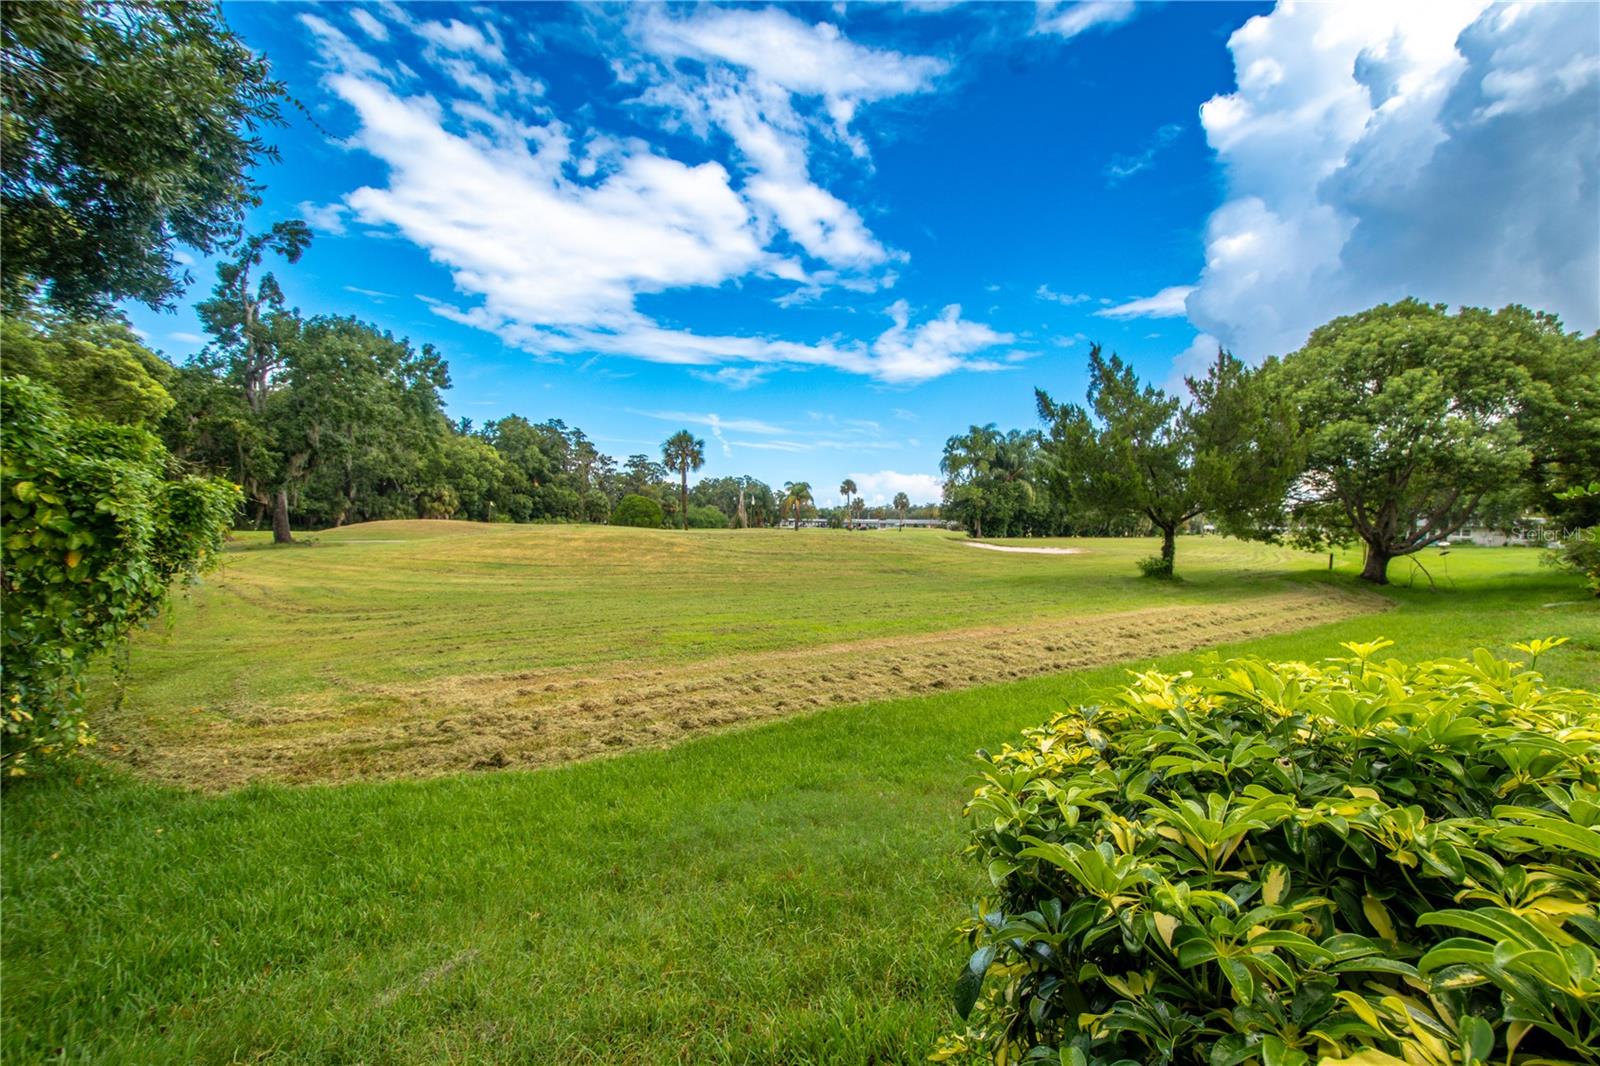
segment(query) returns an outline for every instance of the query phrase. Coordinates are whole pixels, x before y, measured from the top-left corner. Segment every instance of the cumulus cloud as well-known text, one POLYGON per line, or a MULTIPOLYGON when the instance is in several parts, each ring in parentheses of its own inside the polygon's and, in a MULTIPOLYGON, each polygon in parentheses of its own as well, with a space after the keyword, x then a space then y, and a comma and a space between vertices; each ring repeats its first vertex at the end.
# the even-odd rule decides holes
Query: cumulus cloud
POLYGON ((1011 334, 998 332, 983 324, 966 321, 961 318, 959 305, 946 306, 939 316, 915 327, 911 327, 908 302, 901 300, 892 305, 889 312, 894 324, 873 343, 874 375, 887 383, 913 384, 959 370, 1001 370, 1003 363, 970 358, 973 354, 1014 340, 1011 334))
POLYGON ((943 491, 943 481, 934 475, 922 473, 903 473, 892 470, 883 470, 875 472, 853 472, 849 476, 857 485, 859 494, 870 506, 890 505, 897 493, 904 492, 914 505, 941 502, 943 491))
POLYGON ((346 231, 344 219, 348 209, 342 204, 338 203, 320 205, 307 201, 299 204, 297 210, 299 214, 316 232, 326 235, 343 235, 346 231))
MULTIPOLYGON (((358 128, 348 142, 386 165, 386 181, 358 188, 322 211, 338 220, 347 211, 364 224, 392 229, 428 252, 471 302, 427 301, 437 315, 488 331, 542 359, 578 354, 612 354, 689 367, 737 388, 774 366, 825 366, 903 385, 962 369, 993 369, 976 354, 1011 337, 962 318, 955 307, 916 325, 902 302, 890 310, 892 325, 872 342, 838 339, 805 344, 776 337, 709 335, 665 327, 637 310, 637 296, 683 288, 712 288, 748 277, 780 279, 804 286, 819 284, 792 256, 770 247, 771 231, 762 221, 763 192, 741 187, 720 163, 687 164, 652 151, 649 145, 576 132, 554 117, 532 124, 466 99, 441 101, 366 53, 337 28, 313 14, 300 17, 316 39, 328 71, 324 84, 353 111, 358 128)), ((870 262, 875 244, 849 221, 855 213, 819 189, 784 226, 824 258, 870 262)), ((861 67, 852 73, 803 61, 792 68, 771 65, 774 86, 820 86, 840 101, 868 99, 912 83, 861 67)), ((502 39, 488 28, 426 23, 383 9, 435 46, 488 59, 503 54, 502 39)), ((758 158, 757 173, 804 173, 803 149, 775 135, 758 158)), ((749 143, 755 147, 772 128, 762 113, 750 116, 749 143)), ((739 63, 768 70, 766 54, 734 51, 739 63)), ((729 124, 734 126, 741 97, 727 101, 729 124)), ((870 290, 877 284, 844 278, 839 283, 870 290)), ((786 102, 774 97, 769 113, 778 114, 786 102)), ((839 57, 859 59, 843 42, 839 57)), ((726 42, 714 34, 703 47, 726 42)))
POLYGON ((855 157, 867 156, 866 144, 849 128, 861 105, 891 97, 927 91, 948 66, 940 59, 865 47, 848 39, 830 22, 809 23, 778 9, 747 10, 706 7, 687 17, 675 17, 660 7, 647 7, 634 30, 643 47, 664 64, 655 83, 641 95, 642 102, 667 109, 702 136, 715 127, 732 140, 750 173, 741 187, 766 226, 785 232, 804 254, 828 266, 861 272, 896 258, 875 239, 856 210, 812 180, 809 159, 819 138, 846 146, 855 157), (799 105, 818 100, 821 110, 799 105))
POLYGON ((1195 337, 1189 346, 1175 357, 1167 379, 1162 385, 1170 393, 1187 398, 1188 394, 1184 378, 1191 377, 1203 377, 1210 365, 1216 360, 1221 343, 1216 337, 1202 332, 1195 337))
POLYGON ((1249 359, 1294 350, 1317 324, 1337 315, 1408 295, 1436 301, 1497 306, 1516 301, 1556 312, 1573 328, 1600 327, 1600 244, 1594 236, 1600 205, 1600 62, 1593 7, 1561 4, 1495 6, 1476 2, 1450 5, 1286 5, 1246 23, 1230 39, 1238 89, 1205 103, 1200 118, 1226 176, 1229 196, 1207 223, 1205 270, 1187 305, 1191 321, 1249 359))
POLYGON ((1059 0, 1039 0, 1033 34, 1051 34, 1070 39, 1090 29, 1115 27, 1132 19, 1136 12, 1133 0, 1081 0, 1071 3, 1063 3, 1059 0))
POLYGON ((1135 299, 1122 304, 1105 307, 1094 312, 1095 316, 1117 319, 1179 317, 1185 315, 1185 302, 1194 290, 1192 286, 1168 286, 1152 296, 1135 299))

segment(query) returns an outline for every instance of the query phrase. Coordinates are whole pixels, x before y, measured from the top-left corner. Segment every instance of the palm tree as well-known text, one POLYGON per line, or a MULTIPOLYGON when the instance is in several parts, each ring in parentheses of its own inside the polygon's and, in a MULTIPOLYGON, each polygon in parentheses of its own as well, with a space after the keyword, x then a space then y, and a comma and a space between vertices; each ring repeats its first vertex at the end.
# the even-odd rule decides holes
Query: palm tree
POLYGON ((813 503, 811 488, 807 482, 785 482, 785 495, 780 504, 780 514, 793 513, 794 529, 798 531, 802 508, 813 503))
POLYGON ((700 469, 704 463, 704 441, 697 439, 687 430, 680 430, 665 441, 662 446, 663 459, 666 466, 680 473, 680 513, 682 529, 687 530, 687 476, 690 471, 700 469))
POLYGON ((853 480, 847 478, 842 482, 839 490, 845 500, 845 520, 848 528, 853 528, 853 516, 850 509, 851 499, 857 491, 857 487, 853 480))
POLYGON ((1030 502, 1035 496, 1034 482, 1038 452, 1041 441, 1037 431, 1012 430, 1003 437, 996 439, 988 470, 991 477, 1004 484, 1018 484, 1027 498, 1030 502))
POLYGON ((984 485, 1000 434, 996 426, 992 423, 985 426, 971 426, 967 434, 948 438, 941 462, 941 471, 947 475, 947 493, 949 498, 964 497, 974 504, 975 536, 981 539, 984 485))
POLYGON ((900 525, 902 531, 906 512, 909 508, 910 502, 908 495, 903 491, 896 494, 893 501, 893 506, 899 517, 900 525))

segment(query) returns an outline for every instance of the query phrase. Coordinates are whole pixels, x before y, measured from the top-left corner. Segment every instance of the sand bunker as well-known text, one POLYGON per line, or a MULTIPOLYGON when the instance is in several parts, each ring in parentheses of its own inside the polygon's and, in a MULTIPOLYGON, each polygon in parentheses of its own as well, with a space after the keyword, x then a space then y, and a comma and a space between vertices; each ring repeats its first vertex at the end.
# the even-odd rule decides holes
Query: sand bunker
POLYGON ((259 780, 311 783, 360 778, 425 777, 471 769, 552 765, 643 747, 658 747, 710 730, 853 703, 960 689, 1257 638, 1383 609, 1389 604, 1378 597, 1329 588, 1291 587, 1242 601, 1038 620, 1020 624, 881 638, 653 667, 624 664, 441 678, 411 683, 332 687, 285 700, 249 702, 191 721, 182 732, 105 735, 101 748, 157 780, 204 789, 227 789, 259 780))
POLYGON ((1069 555, 1081 553, 1082 549, 1072 548, 1005 546, 975 541, 965 541, 966 546, 1000 552, 1051 555, 1069 555))

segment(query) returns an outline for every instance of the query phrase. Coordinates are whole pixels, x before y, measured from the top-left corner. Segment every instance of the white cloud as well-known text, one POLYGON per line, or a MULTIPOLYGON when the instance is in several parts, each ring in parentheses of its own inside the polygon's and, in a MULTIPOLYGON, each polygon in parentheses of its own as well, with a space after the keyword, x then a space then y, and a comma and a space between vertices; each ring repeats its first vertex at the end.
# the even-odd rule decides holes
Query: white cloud
POLYGON ((1185 378, 1190 376, 1201 377, 1216 359, 1221 345, 1217 338, 1202 332, 1196 336, 1188 347, 1174 358, 1171 369, 1163 387, 1170 393, 1187 399, 1188 395, 1185 378))
POLYGON ((782 231, 809 257, 836 268, 861 272, 898 258, 873 237, 858 212, 811 179, 810 158, 818 139, 844 144, 857 157, 867 156, 866 144, 849 129, 862 103, 929 90, 948 65, 940 59, 864 47, 846 38, 829 22, 810 24, 778 9, 746 10, 708 7, 687 18, 674 18, 662 8, 650 7, 634 28, 640 42, 666 65, 640 100, 666 109, 703 137, 714 126, 732 139, 750 173, 741 189, 766 225, 782 231), (794 105, 797 98, 821 98, 821 114, 804 113, 794 105), (677 61, 692 60, 696 66, 684 71, 677 61))
POLYGON ((1072 3, 1063 3, 1059 0, 1039 0, 1033 34, 1053 34, 1070 39, 1092 28, 1101 27, 1109 29, 1130 20, 1136 13, 1134 0, 1082 0, 1072 3))
POLYGON ((168 335, 170 339, 185 344, 202 345, 206 343, 208 338, 202 335, 189 332, 173 332, 168 335))
POLYGON ((697 370, 689 370, 690 375, 713 384, 721 385, 735 391, 743 390, 759 382, 772 372, 773 367, 760 365, 752 366, 725 366, 713 371, 697 370))
POLYGON ((299 204, 297 208, 298 213, 316 232, 326 235, 343 235, 346 231, 344 219, 347 209, 343 204, 335 203, 320 205, 307 201, 299 204))
MULTIPOLYGON (((302 15, 331 70, 324 83, 353 110, 359 126, 348 142, 386 164, 385 181, 349 192, 343 204, 364 224, 394 229, 449 270, 458 290, 476 303, 463 306, 427 300, 440 316, 494 333, 540 358, 599 353, 705 368, 732 386, 747 384, 759 373, 751 365, 825 366, 894 383, 912 383, 961 369, 993 369, 996 365, 973 356, 1011 337, 962 319, 954 305, 930 321, 914 326, 903 303, 890 310, 894 324, 873 342, 831 340, 808 344, 769 337, 704 335, 662 326, 636 309, 638 295, 693 287, 710 288, 752 276, 816 284, 793 259, 769 248, 759 192, 742 195, 726 169, 714 161, 693 166, 653 153, 647 145, 595 136, 579 142, 558 119, 534 125, 463 99, 444 104, 431 95, 406 92, 391 83, 391 73, 316 15, 302 15)), ((846 260, 870 258, 870 246, 847 223, 854 213, 819 189, 806 209, 815 231, 792 219, 787 224, 827 255, 846 260)), ((798 84, 827 82, 803 63, 780 76, 798 84)), ((889 91, 897 82, 859 71, 867 92, 889 91)), ((776 139, 770 169, 795 146, 776 139)), ((870 290, 885 282, 842 279, 839 283, 870 290)), ((451 29, 449 39, 470 50, 469 35, 451 29)))
POLYGON ((1193 291, 1193 286, 1168 286, 1152 296, 1132 300, 1119 305, 1109 306, 1093 312, 1095 316, 1117 319, 1178 317, 1185 315, 1185 302, 1193 291))
POLYGON ((889 312, 895 324, 873 344, 874 375, 885 382, 911 384, 944 375, 958 369, 981 370, 1000 369, 1000 363, 970 358, 973 354, 1014 340, 1011 334, 997 332, 986 325, 961 320, 959 304, 946 306, 939 316, 915 327, 909 326, 909 309, 906 301, 901 300, 892 305, 889 312))
POLYGON ((783 428, 762 420, 745 418, 723 418, 714 412, 700 413, 673 411, 653 411, 631 410, 627 413, 638 415, 665 422, 683 425, 700 425, 738 432, 779 435, 785 432, 783 428))
POLYGON ((1476 2, 1448 5, 1287 5, 1248 22, 1230 38, 1238 89, 1203 105, 1202 124, 1227 176, 1228 198, 1208 222, 1206 266, 1188 306, 1191 321, 1249 359, 1294 350, 1315 326, 1334 316, 1411 294, 1426 300, 1496 306, 1516 301, 1560 313, 1570 328, 1594 329, 1600 322, 1600 253, 1594 222, 1600 215, 1600 70, 1592 5, 1487 5, 1476 2))
POLYGON ((853 472, 849 476, 857 485, 859 493, 868 504, 876 506, 891 504, 895 495, 904 491, 914 505, 940 502, 943 494, 943 481, 934 475, 921 473, 902 473, 891 469, 874 472, 853 472))
POLYGON ((333 90, 355 109, 362 125, 354 141, 389 166, 388 186, 355 189, 346 199, 363 223, 393 226, 453 271, 458 288, 487 297, 477 324, 504 321, 538 324, 535 328, 634 325, 633 294, 689 285, 714 285, 763 267, 767 258, 750 227, 748 209, 729 186, 727 173, 715 162, 693 167, 647 153, 628 157, 598 185, 576 182, 564 171, 573 145, 560 123, 526 129, 527 142, 480 129, 465 134, 448 131, 440 104, 429 96, 401 97, 375 80, 340 74, 329 81, 333 90))
POLYGON ((1108 186, 1113 186, 1130 177, 1153 166, 1156 156, 1164 149, 1172 144, 1184 130, 1180 124, 1171 123, 1159 127, 1141 152, 1131 155, 1116 155, 1109 160, 1104 171, 1108 186))
POLYGON ((857 101, 871 101, 924 90, 949 66, 943 60, 865 47, 852 42, 830 23, 809 24, 775 8, 756 10, 713 8, 688 19, 675 19, 654 8, 643 29, 645 41, 658 54, 720 61, 743 68, 760 80, 791 93, 824 97, 831 112, 849 108, 857 101))
POLYGON ((394 298, 394 294, 390 293, 384 291, 350 285, 345 285, 344 289, 350 292, 366 296, 375 300, 381 300, 390 298, 394 298))
POLYGON ((474 55, 491 65, 500 66, 506 62, 504 42, 497 28, 490 22, 476 25, 451 18, 447 22, 415 20, 410 23, 412 29, 421 37, 441 50, 453 53, 474 55))
POLYGON ((1069 306, 1088 301, 1093 298, 1088 294, 1084 293, 1072 294, 1064 294, 1055 292, 1046 285, 1040 285, 1035 294, 1037 298, 1069 306))
POLYGON ((352 19, 361 30, 371 39, 378 42, 387 42, 389 38, 388 28, 382 22, 367 11, 359 7, 352 6, 349 10, 352 19))

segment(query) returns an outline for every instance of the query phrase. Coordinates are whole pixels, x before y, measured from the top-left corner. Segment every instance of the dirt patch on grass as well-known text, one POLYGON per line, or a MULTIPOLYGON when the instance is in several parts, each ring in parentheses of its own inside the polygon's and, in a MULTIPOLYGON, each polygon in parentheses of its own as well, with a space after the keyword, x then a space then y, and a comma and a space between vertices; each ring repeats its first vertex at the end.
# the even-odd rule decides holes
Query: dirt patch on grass
POLYGON ((124 760, 155 779, 203 789, 227 789, 258 780, 325 782, 348 779, 432 776, 469 769, 550 765, 672 742, 697 733, 844 704, 961 689, 1256 638, 1381 610, 1388 602, 1374 596, 1336 589, 1298 588, 1231 603, 1145 610, 866 640, 773 653, 730 656, 656 668, 612 667, 443 678, 414 683, 329 688, 286 702, 254 705, 197 716, 182 733, 111 737, 124 760))

